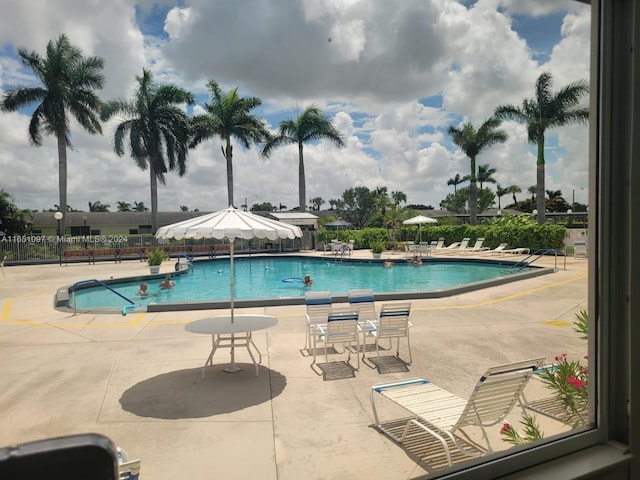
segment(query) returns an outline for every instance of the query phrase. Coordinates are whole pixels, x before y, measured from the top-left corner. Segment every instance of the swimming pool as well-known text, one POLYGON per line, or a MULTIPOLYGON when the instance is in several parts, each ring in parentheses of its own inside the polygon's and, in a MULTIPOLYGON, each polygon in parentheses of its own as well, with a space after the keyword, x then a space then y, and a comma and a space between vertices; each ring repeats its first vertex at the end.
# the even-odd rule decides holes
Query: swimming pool
MULTIPOLYGON (((547 273, 551 269, 529 268, 512 268, 512 263, 483 261, 434 259, 425 261, 421 267, 397 260, 392 268, 385 268, 381 262, 369 261, 336 261, 317 258, 293 256, 280 257, 264 256, 235 258, 235 306, 301 304, 304 300, 304 295, 308 290, 330 291, 338 302, 352 289, 371 289, 379 300, 439 297, 514 281, 529 276, 547 273), (301 280, 308 273, 314 281, 314 286, 305 287, 301 280)), ((175 287, 166 291, 159 288, 162 277, 144 279, 152 295, 142 298, 136 294, 142 278, 106 282, 112 291, 102 286, 77 289, 66 306, 71 308, 74 295, 77 311, 119 310, 128 303, 122 297, 133 300, 136 310, 160 311, 205 308, 223 308, 228 305, 230 297, 229 282, 229 259, 197 261, 187 274, 174 275, 175 287)))

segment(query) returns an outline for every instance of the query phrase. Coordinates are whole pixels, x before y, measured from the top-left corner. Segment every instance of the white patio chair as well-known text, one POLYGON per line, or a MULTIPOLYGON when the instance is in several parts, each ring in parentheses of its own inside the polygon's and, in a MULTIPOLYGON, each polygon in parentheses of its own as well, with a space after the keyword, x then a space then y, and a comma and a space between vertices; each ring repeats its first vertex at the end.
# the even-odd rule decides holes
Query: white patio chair
POLYGON ((377 314, 375 308, 373 291, 370 289, 363 289, 359 290, 352 290, 348 291, 348 298, 350 306, 359 313, 359 321, 361 324, 365 322, 377 320, 377 314))
POLYGON ((319 291, 317 292, 308 292, 305 294, 306 316, 306 332, 305 349, 310 348, 311 346, 311 334, 313 326, 320 324, 326 324, 327 317, 331 310, 332 302, 331 293, 328 291, 319 291))
POLYGON ((325 352, 325 362, 328 363, 328 348, 330 345, 341 344, 348 353, 348 357, 347 361, 349 364, 352 347, 355 345, 357 361, 357 371, 360 367, 359 356, 359 335, 360 329, 358 323, 358 313, 354 311, 342 309, 332 309, 326 319, 326 324, 317 324, 312 328, 313 346, 313 360, 312 364, 316 364, 317 345, 318 341, 322 342, 325 352))
POLYGON ((479 456, 493 451, 484 427, 494 426, 504 420, 518 403, 524 409, 520 399, 523 391, 538 365, 544 362, 544 357, 489 368, 479 379, 470 397, 467 401, 443 389, 424 379, 414 379, 372 386, 370 393, 370 398, 376 427, 399 443, 414 442, 418 435, 426 433, 439 441, 445 452, 448 464, 452 465, 449 441, 464 455, 479 456), (376 393, 381 395, 408 410, 413 416, 406 422, 402 435, 398 436, 380 422, 374 399, 376 393), (460 434, 472 445, 477 445, 463 429, 468 426, 480 427, 487 450, 483 452, 463 445, 463 440, 456 434, 460 434))
POLYGON ((380 342, 385 339, 389 340, 390 349, 394 338, 396 339, 396 355, 399 359, 399 347, 400 339, 406 336, 409 356, 409 360, 408 364, 412 364, 412 359, 409 330, 413 326, 409 320, 411 309, 411 303, 402 303, 398 304, 382 304, 378 320, 365 322, 361 323, 361 329, 363 333, 363 359, 366 351, 366 337, 371 336, 375 337, 376 355, 379 359, 379 350, 380 342))
POLYGON ((575 241, 574 248, 574 258, 588 258, 588 251, 587 247, 586 242, 582 241, 575 241))

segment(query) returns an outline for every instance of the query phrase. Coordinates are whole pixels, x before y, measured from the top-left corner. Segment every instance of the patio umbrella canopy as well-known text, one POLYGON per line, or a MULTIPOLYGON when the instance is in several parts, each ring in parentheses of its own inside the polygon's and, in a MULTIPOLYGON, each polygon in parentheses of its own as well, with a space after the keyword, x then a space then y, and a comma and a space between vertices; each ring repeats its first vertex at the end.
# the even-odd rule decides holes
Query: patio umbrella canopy
POLYGON ((223 210, 191 219, 161 227, 156 233, 156 239, 199 239, 204 238, 229 239, 230 243, 230 300, 231 322, 234 323, 234 242, 235 238, 248 239, 256 238, 273 240, 286 238, 291 239, 302 237, 302 232, 299 227, 263 217, 252 213, 239 210, 232 207, 223 210))
POLYGON ((431 217, 420 215, 415 216, 402 222, 404 223, 402 224, 409 225, 417 224, 419 232, 419 238, 421 242, 421 225, 425 223, 437 223, 437 220, 431 217))

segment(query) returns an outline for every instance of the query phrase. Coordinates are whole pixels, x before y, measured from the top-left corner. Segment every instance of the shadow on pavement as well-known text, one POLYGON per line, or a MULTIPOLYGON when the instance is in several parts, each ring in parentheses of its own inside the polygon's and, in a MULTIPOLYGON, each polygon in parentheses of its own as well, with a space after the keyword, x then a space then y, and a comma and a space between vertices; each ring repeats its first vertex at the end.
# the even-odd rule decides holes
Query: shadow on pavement
POLYGON ((197 368, 174 371, 155 376, 140 382, 125 390, 120 399, 120 404, 124 410, 139 416, 166 419, 202 418, 237 411, 266 402, 283 392, 286 386, 286 377, 276 371, 260 366, 260 376, 256 378, 253 364, 236 364, 243 369, 236 373, 227 373, 223 371, 226 365, 215 365, 206 369, 206 377, 202 379, 202 368, 197 368))

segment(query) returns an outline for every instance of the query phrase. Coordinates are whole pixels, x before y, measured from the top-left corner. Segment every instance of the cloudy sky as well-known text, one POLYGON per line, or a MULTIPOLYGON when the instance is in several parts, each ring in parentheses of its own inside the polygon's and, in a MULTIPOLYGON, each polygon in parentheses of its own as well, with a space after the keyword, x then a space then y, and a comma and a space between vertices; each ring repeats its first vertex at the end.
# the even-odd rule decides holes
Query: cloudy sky
MULTIPOLYGON (((335 199, 351 186, 384 187, 406 193, 408 202, 437 206, 453 189, 446 180, 469 173, 469 161, 449 140, 446 127, 470 120, 477 128, 500 103, 518 104, 532 96, 535 80, 543 70, 553 73, 554 91, 571 82, 589 78, 590 6, 570 0, 544 0, 532 2, 513 0, 181 0, 109 0, 26 0, 5 3, 0 21, 0 92, 36 83, 15 56, 18 46, 44 53, 47 42, 63 33, 86 54, 104 58, 106 85, 99 93, 102 99, 129 98, 143 67, 151 70, 159 83, 174 83, 196 94, 196 113, 207 100, 206 81, 216 79, 225 91, 238 86, 240 95, 261 97, 262 105, 256 112, 275 130, 280 122, 313 103, 323 108, 346 139, 346 148, 338 149, 328 142, 304 146, 308 198, 335 199)), ((103 126, 104 136, 87 135, 75 122, 71 125, 74 150, 68 153, 68 202, 75 209, 88 210, 88 202, 100 201, 115 208, 118 201, 150 203, 148 172, 140 171, 129 156, 118 158, 113 151, 113 121, 103 126)), ((47 209, 58 203, 56 139, 48 136, 41 148, 30 146, 27 133, 30 111, 0 114, 0 187, 13 195, 18 208, 47 209)), ((278 148, 269 159, 260 158, 258 147, 246 151, 239 146, 234 149, 235 205, 267 202, 294 207, 298 204, 297 147, 278 148)), ((218 140, 212 140, 189 152, 187 176, 169 173, 166 186, 159 186, 159 210, 176 211, 182 205, 206 211, 224 208, 227 202, 225 163, 218 140)), ((547 190, 561 190, 566 200, 587 203, 587 126, 570 126, 547 133, 547 190)), ((477 161, 496 169, 495 179, 504 187, 517 184, 522 190, 519 201, 536 181, 535 147, 528 145, 524 126, 510 122, 503 124, 510 140, 481 153, 477 161)))

